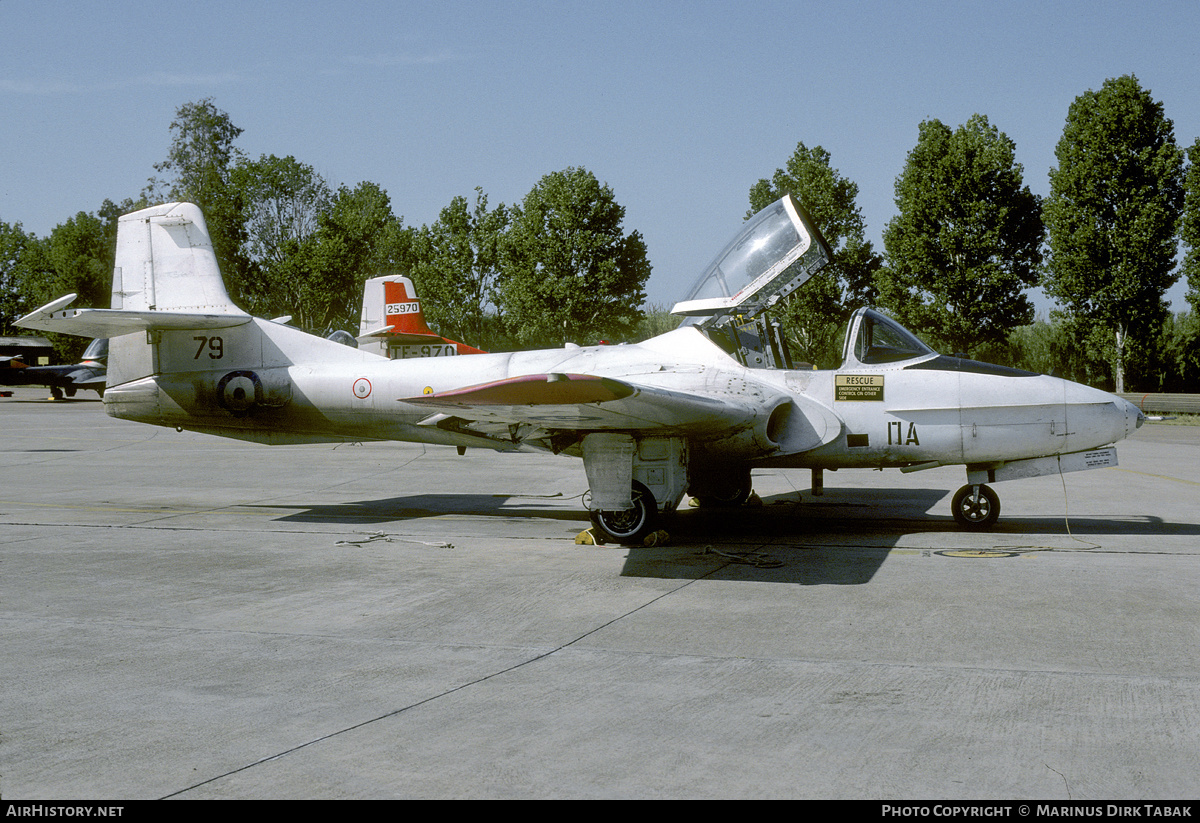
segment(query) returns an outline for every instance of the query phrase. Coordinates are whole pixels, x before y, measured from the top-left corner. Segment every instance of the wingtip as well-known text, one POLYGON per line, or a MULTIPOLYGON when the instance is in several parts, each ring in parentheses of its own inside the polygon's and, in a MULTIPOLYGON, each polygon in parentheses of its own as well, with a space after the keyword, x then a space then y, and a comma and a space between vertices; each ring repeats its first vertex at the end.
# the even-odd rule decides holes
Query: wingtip
POLYGON ((70 293, 50 302, 15 321, 14 325, 25 328, 40 328, 52 314, 65 308, 77 298, 77 293, 70 293))

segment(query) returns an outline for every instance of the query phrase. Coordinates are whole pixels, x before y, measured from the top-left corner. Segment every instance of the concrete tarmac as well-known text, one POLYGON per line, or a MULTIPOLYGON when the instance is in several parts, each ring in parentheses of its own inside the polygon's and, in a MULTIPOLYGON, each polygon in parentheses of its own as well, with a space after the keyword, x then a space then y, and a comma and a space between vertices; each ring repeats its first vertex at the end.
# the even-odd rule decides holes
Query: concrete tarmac
POLYGON ((573 538, 589 525, 579 499, 587 485, 580 461, 547 455, 508 455, 406 444, 266 447, 110 419, 93 393, 55 404, 38 388, 0 399, 0 795, 6 800, 184 798, 782 798, 1154 800, 1200 796, 1200 428, 1148 424, 1118 447, 1120 467, 996 484, 1003 510, 996 530, 981 534, 958 532, 949 513, 949 496, 965 481, 962 469, 826 473, 825 495, 811 497, 807 471, 754 473, 763 505, 734 511, 687 510, 668 522, 670 544, 651 548, 576 545, 573 538))

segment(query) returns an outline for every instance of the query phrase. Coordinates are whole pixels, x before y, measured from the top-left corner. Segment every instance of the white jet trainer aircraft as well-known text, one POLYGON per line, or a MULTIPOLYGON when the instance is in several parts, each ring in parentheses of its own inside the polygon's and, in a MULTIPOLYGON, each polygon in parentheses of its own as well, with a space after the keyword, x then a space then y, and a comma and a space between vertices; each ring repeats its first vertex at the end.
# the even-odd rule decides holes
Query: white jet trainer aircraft
POLYGON ((589 514, 600 531, 614 542, 635 542, 649 532, 659 512, 673 511, 687 491, 702 502, 738 504, 749 496, 752 467, 810 468, 819 494, 823 469, 890 468, 912 471, 944 465, 966 465, 967 484, 953 496, 953 516, 965 528, 989 528, 999 515, 999 499, 987 482, 1116 465, 1114 442, 1131 434, 1144 420, 1137 408, 1113 395, 1061 379, 940 355, 890 318, 872 309, 858 309, 848 323, 842 366, 831 370, 794 370, 780 335, 762 313, 828 264, 831 250, 799 204, 788 196, 755 215, 703 273, 688 298, 673 309, 688 318, 675 330, 638 344, 396 360, 341 345, 243 312, 227 296, 201 211, 193 204, 164 204, 120 218, 111 309, 63 310, 75 296, 60 298, 18 321, 29 328, 111 338, 104 407, 114 417, 269 444, 393 440, 512 451, 536 449, 582 457, 590 489, 589 514))

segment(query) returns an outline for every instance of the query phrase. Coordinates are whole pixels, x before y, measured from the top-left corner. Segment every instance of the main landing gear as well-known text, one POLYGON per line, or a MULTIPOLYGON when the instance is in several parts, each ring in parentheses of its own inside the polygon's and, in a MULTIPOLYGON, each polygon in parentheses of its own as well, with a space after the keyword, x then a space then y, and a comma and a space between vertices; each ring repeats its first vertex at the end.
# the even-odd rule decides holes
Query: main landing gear
POLYGON ((701 507, 737 507, 746 503, 753 490, 750 467, 746 466, 732 469, 722 474, 711 473, 694 477, 688 492, 701 507))
POLYGON ((954 518, 961 527, 971 530, 985 530, 991 528, 998 519, 1000 511, 1000 501, 995 491, 985 484, 965 485, 954 494, 952 501, 952 510, 954 518))
POLYGON ((652 531, 657 512, 657 504, 652 494, 641 482, 633 481, 631 495, 634 508, 626 511, 590 511, 590 517, 595 528, 607 542, 626 544, 640 543, 652 531))

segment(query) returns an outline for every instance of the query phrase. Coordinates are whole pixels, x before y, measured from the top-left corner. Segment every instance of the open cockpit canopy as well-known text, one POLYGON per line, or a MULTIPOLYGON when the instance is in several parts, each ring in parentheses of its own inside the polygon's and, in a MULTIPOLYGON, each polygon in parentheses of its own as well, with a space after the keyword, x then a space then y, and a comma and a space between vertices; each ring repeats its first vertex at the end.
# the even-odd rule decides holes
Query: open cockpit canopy
POLYGON ((685 316, 684 325, 695 325, 714 342, 748 367, 789 368, 793 366, 777 322, 760 315, 793 292, 829 263, 832 257, 831 249, 801 205, 789 194, 755 214, 703 272, 684 300, 673 307, 672 313, 685 316))
MULTIPOLYGON (((778 323, 762 313, 799 288, 831 261, 832 251, 806 211, 791 195, 787 195, 754 215, 702 273, 684 300, 673 307, 672 313, 685 316, 684 325, 694 325, 712 341, 748 367, 775 368, 794 368, 778 323)), ((937 357, 937 353, 891 317, 876 310, 862 307, 852 314, 846 331, 842 368, 888 364, 912 359, 937 357)))
POLYGON ((746 320, 754 318, 799 287, 830 261, 832 254, 827 243, 799 203, 789 194, 754 215, 702 273, 685 300, 673 306, 672 313, 700 318, 700 326, 712 326, 735 314, 746 320))

